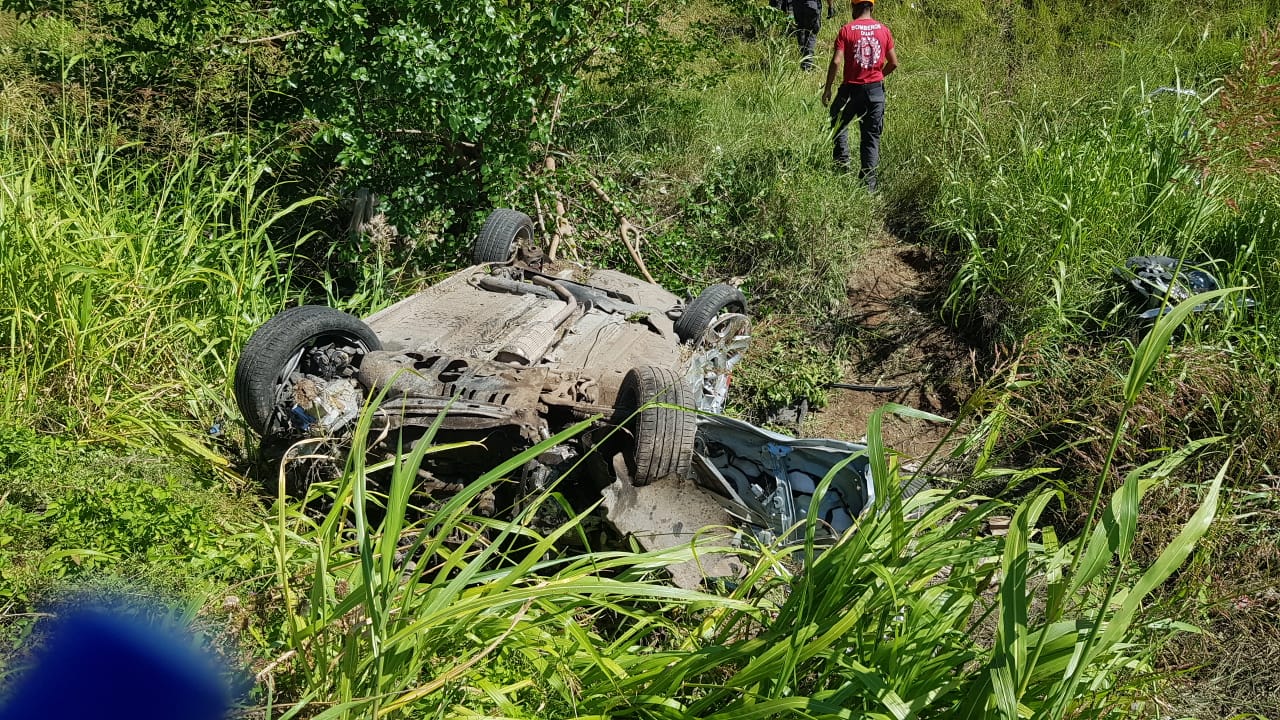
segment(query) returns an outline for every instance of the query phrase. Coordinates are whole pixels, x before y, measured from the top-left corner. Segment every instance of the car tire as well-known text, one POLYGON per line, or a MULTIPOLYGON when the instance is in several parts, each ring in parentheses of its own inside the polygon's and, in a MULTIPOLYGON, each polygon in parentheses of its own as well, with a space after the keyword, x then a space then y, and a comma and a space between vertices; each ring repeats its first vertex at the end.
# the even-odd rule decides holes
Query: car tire
POLYGON ((688 343, 695 342, 720 314, 727 312, 747 314, 747 303, 744 295, 738 288, 725 284, 716 284, 707 288, 695 299, 686 306, 683 312, 674 324, 674 330, 681 342, 688 343))
POLYGON ((919 493, 930 488, 928 478, 917 474, 901 484, 900 493, 902 502, 905 502, 919 493))
POLYGON ((306 305, 288 309, 278 314, 259 327, 245 345, 235 370, 234 391, 237 405, 250 427, 262 435, 268 435, 284 372, 303 349, 329 343, 343 343, 367 352, 381 349, 381 343, 372 329, 359 318, 327 306, 306 305))
POLYGON ((472 245, 472 259, 474 264, 510 262, 515 258, 520 242, 532 244, 534 237, 534 225, 532 219, 525 213, 509 209, 496 209, 490 213, 472 245))
POLYGON ((691 475, 696 429, 696 416, 693 412, 665 407, 641 407, 653 401, 684 407, 694 406, 692 391, 674 370, 656 366, 642 366, 631 369, 625 376, 620 389, 616 406, 622 419, 626 422, 634 438, 634 448, 627 461, 633 485, 644 486, 660 479, 673 476, 687 480, 691 475))

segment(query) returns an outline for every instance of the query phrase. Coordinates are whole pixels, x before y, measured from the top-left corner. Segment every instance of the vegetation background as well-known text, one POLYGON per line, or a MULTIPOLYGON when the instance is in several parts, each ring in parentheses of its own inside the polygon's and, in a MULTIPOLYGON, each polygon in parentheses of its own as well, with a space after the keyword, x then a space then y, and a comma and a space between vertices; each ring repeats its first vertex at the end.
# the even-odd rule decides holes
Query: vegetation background
MULTIPOLYGON (((701 0, 677 8, 615 0, 582 3, 257 0, 4 0, 0 5, 0 604, 5 682, 17 676, 39 643, 43 608, 68 592, 167 597, 202 630, 201 638, 255 678, 247 716, 841 716, 1280 716, 1277 322, 1280 303, 1280 5, 1274 0, 1128 0, 1084 6, 1055 0, 881 2, 876 14, 893 28, 904 67, 890 79, 881 194, 869 197, 854 178, 832 175, 818 75, 801 73, 785 17, 749 0, 701 0), (409 471, 376 488, 358 463, 331 493, 327 516, 278 499, 242 472, 255 452, 230 399, 230 371, 248 334, 278 310, 305 299, 364 313, 456 267, 476 223, 493 205, 532 208, 553 232, 557 198, 565 205, 566 251, 583 260, 635 271, 617 236, 620 216, 640 228, 648 267, 677 291, 735 278, 749 291, 761 324, 754 352, 735 381, 735 411, 757 420, 803 399, 817 406, 896 330, 857 322, 848 297, 873 250, 907 243, 928 249, 930 291, 904 302, 972 354, 967 367, 928 362, 926 381, 950 389, 938 410, 957 420, 930 470, 952 479, 904 509, 898 501, 820 559, 808 548, 759 548, 753 580, 723 594, 675 592, 660 581, 663 558, 602 547, 570 552, 555 541, 586 521, 580 518, 505 559, 491 533, 532 533, 510 524, 481 533, 464 496, 430 519, 406 512, 409 471), (1234 292, 1222 312, 1172 318, 1152 331, 1133 320, 1110 270, 1134 254, 1167 254, 1208 266, 1234 292), (773 573, 791 552, 810 553, 803 574, 773 573), (363 517, 367 494, 392 509, 379 521, 363 517), (404 537, 419 569, 403 582, 404 537), (1007 535, 990 533, 990 516, 1010 517, 1007 535)), ((880 414, 847 435, 867 435, 887 498, 902 464, 883 453, 880 414)), ((473 491, 502 480, 510 464, 478 478, 473 491)))

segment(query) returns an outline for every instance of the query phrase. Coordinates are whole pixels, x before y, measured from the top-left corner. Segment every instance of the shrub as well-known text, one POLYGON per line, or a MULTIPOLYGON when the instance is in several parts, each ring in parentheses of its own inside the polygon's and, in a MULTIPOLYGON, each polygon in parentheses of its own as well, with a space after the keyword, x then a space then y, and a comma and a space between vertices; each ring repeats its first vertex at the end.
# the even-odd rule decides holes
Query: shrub
POLYGON ((223 487, 204 488, 184 465, 149 455, 130 455, 116 447, 85 447, 53 436, 43 435, 6 423, 0 424, 0 499, 0 600, 26 613, 49 599, 53 591, 114 578, 184 595, 214 579, 239 579, 242 572, 254 568, 258 555, 240 532, 249 526, 246 508, 227 498, 223 487))
POLYGON ((128 0, 106 3, 83 0, 2 0, 0 8, 17 13, 25 22, 14 31, 12 45, 27 70, 52 83, 74 83, 91 91, 96 112, 126 124, 155 150, 188 149, 204 135, 232 129, 244 130, 250 117, 263 108, 253 102, 282 70, 277 46, 260 39, 272 35, 276 26, 271 4, 255 0, 128 0))
POLYGON ((662 65, 680 50, 658 26, 657 6, 606 0, 568 4, 525 2, 477 5, 455 2, 404 0, 376 4, 290 0, 280 5, 287 25, 300 31, 290 41, 294 86, 310 120, 316 123, 315 145, 329 153, 344 170, 342 184, 348 188, 368 187, 386 198, 385 210, 395 219, 412 221, 436 207, 449 210, 459 219, 511 188, 536 159, 540 161, 561 105, 587 74, 615 75, 622 80, 662 65))

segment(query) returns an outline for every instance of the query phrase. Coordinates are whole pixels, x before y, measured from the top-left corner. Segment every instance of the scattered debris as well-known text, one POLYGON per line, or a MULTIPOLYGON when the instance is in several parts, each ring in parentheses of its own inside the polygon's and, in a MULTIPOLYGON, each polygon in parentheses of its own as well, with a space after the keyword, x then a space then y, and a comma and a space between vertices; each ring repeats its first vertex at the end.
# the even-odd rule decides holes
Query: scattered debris
POLYGON ((988 531, 993 536, 1003 536, 1007 535, 1011 520, 1009 516, 989 516, 987 519, 988 531))
MULTIPOLYGON (((1143 320, 1153 320, 1195 294, 1217 290, 1221 287, 1216 277, 1207 270, 1180 259, 1164 256, 1151 255, 1129 257, 1123 267, 1114 269, 1113 273, 1118 280, 1126 285, 1135 304, 1144 309, 1136 316, 1143 320)), ((1218 300, 1211 303, 1202 303, 1193 308, 1197 312, 1222 309, 1225 305, 1225 300, 1218 300)), ((1243 300, 1243 307, 1254 307, 1254 301, 1247 298, 1243 300)))

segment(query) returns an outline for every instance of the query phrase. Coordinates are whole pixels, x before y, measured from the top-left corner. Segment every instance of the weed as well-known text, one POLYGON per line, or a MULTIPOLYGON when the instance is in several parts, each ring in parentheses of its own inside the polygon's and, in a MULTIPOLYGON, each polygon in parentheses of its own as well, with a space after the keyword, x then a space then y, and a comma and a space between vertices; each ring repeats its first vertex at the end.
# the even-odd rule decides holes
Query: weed
POLYGON ((0 670, 26 648, 24 642, 39 611, 66 594, 130 593, 200 604, 213 590, 260 574, 269 555, 247 532, 255 525, 256 505, 229 500, 224 487, 193 477, 189 466, 155 456, 131 454, 120 448, 82 446, 8 424, 0 424, 0 575, 0 670))
POLYGON ((23 418, 45 429, 70 426, 81 432, 129 433, 130 418, 166 415, 166 398, 198 377, 198 386, 221 387, 229 373, 229 359, 255 321, 274 312, 289 295, 288 243, 275 244, 268 235, 275 222, 307 202, 286 209, 273 206, 271 196, 252 190, 269 170, 249 156, 221 177, 211 174, 198 152, 168 161, 137 163, 124 149, 97 151, 94 146, 111 147, 113 136, 80 125, 69 128, 70 135, 5 137, 0 146, 0 301, 8 310, 2 343, 9 356, 3 415, 23 418))
POLYGON ((1219 137, 1209 140, 1203 160, 1207 164, 1238 164, 1245 172, 1257 174, 1275 173, 1280 167, 1280 41, 1280 30, 1264 30, 1246 49, 1242 63, 1225 77, 1217 106, 1211 111, 1219 137))
POLYGON ((772 411, 804 401, 816 409, 826 405, 828 386, 841 377, 839 360, 815 342, 812 332, 781 316, 775 316, 768 322, 755 327, 752 347, 745 362, 740 365, 733 378, 734 404, 763 420, 772 411))

